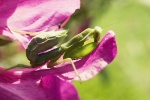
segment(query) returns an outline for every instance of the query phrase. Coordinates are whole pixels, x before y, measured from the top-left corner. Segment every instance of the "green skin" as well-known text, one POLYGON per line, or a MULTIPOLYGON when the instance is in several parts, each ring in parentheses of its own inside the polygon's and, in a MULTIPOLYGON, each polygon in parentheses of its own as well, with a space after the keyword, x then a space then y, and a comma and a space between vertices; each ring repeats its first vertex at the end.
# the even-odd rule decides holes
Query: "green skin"
MULTIPOLYGON (((66 35, 67 31, 66 30, 60 31, 56 31, 53 33, 47 33, 43 34, 43 33, 36 36, 31 40, 26 50, 26 55, 30 62, 32 66, 32 67, 36 67, 44 64, 50 60, 50 62, 48 65, 48 67, 50 67, 58 64, 61 63, 56 61, 64 54, 63 58, 66 59, 70 58, 73 59, 79 59, 84 57, 89 54, 95 49, 99 42, 100 34, 102 31, 103 30, 99 27, 95 27, 94 29, 89 28, 85 30, 79 34, 76 35, 68 41, 62 44, 58 45, 63 38, 67 36, 66 35), (45 51, 49 49, 53 49, 52 50, 49 51, 45 53, 39 53, 45 51), (93 36, 93 38, 89 40, 86 39, 90 36, 93 36), (53 48, 54 46, 58 46, 58 47, 54 49, 53 48)), ((62 60, 61 62, 63 62, 62 60)))

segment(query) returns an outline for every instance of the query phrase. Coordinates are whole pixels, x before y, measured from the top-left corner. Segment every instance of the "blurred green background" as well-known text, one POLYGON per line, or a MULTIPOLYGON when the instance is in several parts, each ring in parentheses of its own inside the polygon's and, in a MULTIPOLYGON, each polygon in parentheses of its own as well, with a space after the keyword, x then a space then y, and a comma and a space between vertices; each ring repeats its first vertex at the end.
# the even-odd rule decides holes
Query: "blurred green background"
POLYGON ((82 8, 78 11, 75 17, 80 18, 80 22, 76 22, 80 27, 81 21, 86 22, 85 19, 89 19, 90 21, 89 27, 100 26, 104 29, 103 35, 110 29, 116 31, 116 36, 118 47, 118 53, 117 58, 98 75, 92 79, 87 81, 80 84, 79 82, 74 82, 74 83, 78 90, 82 100, 150 100, 150 61, 150 6, 150 0, 82 0, 82 4, 84 4, 84 10, 82 8), (83 18, 79 15, 81 9, 85 13, 80 14, 84 17, 83 18))
MULTIPOLYGON (((109 30, 113 30, 116 32, 116 36, 118 48, 118 54, 116 59, 99 74, 94 78, 87 81, 81 83, 79 82, 73 82, 78 89, 81 100, 150 100, 150 65, 149 61, 150 57, 149 55, 150 51, 150 20, 150 0, 82 0, 81 9, 76 12, 72 17, 66 27, 69 28, 72 33, 77 33, 81 31, 87 27, 101 26, 104 30, 102 36, 109 30)), ((20 45, 20 49, 16 50, 14 46, 19 46, 18 42, 14 42, 4 47, 0 47, 0 66, 10 67, 19 63, 29 63, 25 56, 25 53, 20 45)))

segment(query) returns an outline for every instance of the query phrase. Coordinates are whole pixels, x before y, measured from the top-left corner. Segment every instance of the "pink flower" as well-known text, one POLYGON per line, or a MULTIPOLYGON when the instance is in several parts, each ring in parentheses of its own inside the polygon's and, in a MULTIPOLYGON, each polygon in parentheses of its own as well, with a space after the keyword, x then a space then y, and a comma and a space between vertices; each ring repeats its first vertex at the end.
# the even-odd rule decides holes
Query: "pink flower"
MULTIPOLYGON (((5 100, 16 100, 21 100, 19 99, 28 100, 42 100, 40 99, 47 100, 79 100, 79 97, 74 87, 69 83, 67 82, 75 80, 79 80, 74 71, 71 64, 69 63, 64 63, 58 65, 53 68, 49 69, 45 69, 44 66, 39 68, 17 69, 10 70, 4 73, 0 74, 0 99, 5 100)), ((75 63, 77 69, 82 80, 82 81, 87 80, 95 76, 96 75, 111 62, 116 56, 117 52, 117 48, 116 44, 115 35, 113 31, 109 31, 104 37, 101 41, 97 48, 89 55, 80 60, 76 62, 75 63)))
MULTIPOLYGON (((0 74, 0 99, 5 100, 20 100, 75 100, 79 100, 79 97, 74 87, 69 82, 75 80, 79 80, 74 71, 71 64, 68 62, 54 66, 53 68, 46 68, 45 69, 46 65, 41 67, 36 68, 18 69, 13 69, 0 74)), ((58 24, 66 19, 71 16, 74 11, 79 8, 80 0, 0 0, 0 34, 11 38, 19 40, 23 45, 26 49, 26 47, 32 37, 32 35, 20 34, 15 31, 24 31, 40 33, 45 32, 56 29, 58 24)), ((109 31, 104 37, 99 44, 92 53, 82 59, 75 62, 76 67, 82 80, 82 81, 90 79, 96 75, 111 62, 113 61, 117 54, 117 47, 116 43, 115 34, 113 31, 109 31)), ((4 69, 1 68, 0 71, 4 69)))
POLYGON ((74 11, 80 7, 80 0, 0 0, 0 34, 1 34, 8 37, 13 39, 17 39, 24 44, 24 48, 27 43, 28 43, 31 38, 31 37, 27 35, 23 35, 15 33, 14 31, 36 32, 49 31, 55 29, 56 29, 58 24, 66 19, 71 16, 74 12, 74 11))
MULTIPOLYGON (((15 40, 19 40, 23 45, 26 49, 27 44, 32 37, 28 35, 24 34, 20 34, 15 31, 41 32, 44 31, 44 32, 56 29, 59 27, 57 25, 61 22, 65 20, 73 14, 75 10, 79 8, 80 6, 80 0, 0 0, 0 34, 8 37, 15 40)), ((35 72, 37 72, 38 68, 33 68, 29 69, 25 69, 21 70, 18 69, 10 70, 0 74, 0 99, 3 100, 57 100, 79 100, 79 97, 76 90, 73 85, 67 82, 62 80, 55 75, 54 75, 50 73, 46 75, 41 75, 41 73, 39 74, 34 75, 35 72)), ((1 68, 0 67, 0 72, 5 69, 1 68)))
MULTIPOLYGON (((50 69, 45 69, 44 66, 40 68, 21 69, 20 71, 17 69, 10 70, 4 73, 0 74, 1 79, 0 80, 0 99, 5 100, 16 100, 21 100, 19 99, 28 100, 42 100, 40 99, 49 100, 79 100, 79 98, 75 89, 71 84, 66 81, 78 80, 78 78, 74 72, 70 63, 63 63, 65 64, 60 64, 50 69)), ((115 57, 117 53, 116 41, 115 40, 115 35, 113 31, 109 31, 102 40, 100 44, 98 46, 91 54, 80 60, 76 62, 75 63, 77 69, 82 80, 87 80, 93 77, 97 74, 112 61, 115 57)))
MULTIPOLYGON (((50 74, 46 76, 42 77, 41 76, 36 74, 37 75, 32 74, 33 70, 23 70, 25 71, 20 70, 16 70, 14 71, 8 71, 0 74, 0 100, 80 100, 76 90, 74 86, 71 84, 65 81, 61 80, 57 77, 53 75, 50 74)), ((0 71, 2 70, 1 68, 0 71)))

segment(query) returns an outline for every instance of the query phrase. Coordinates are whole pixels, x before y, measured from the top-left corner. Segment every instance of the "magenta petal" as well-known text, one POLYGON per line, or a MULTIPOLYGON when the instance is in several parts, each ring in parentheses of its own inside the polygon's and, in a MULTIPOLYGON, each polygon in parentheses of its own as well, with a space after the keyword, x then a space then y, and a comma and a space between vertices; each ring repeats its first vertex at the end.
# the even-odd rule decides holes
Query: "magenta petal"
MULTIPOLYGON (((50 74, 47 76, 41 77, 37 75, 32 74, 32 71, 27 71, 26 69, 26 72, 18 74, 17 73, 18 71, 9 71, 0 74, 0 100, 80 100, 76 90, 74 86, 67 82, 61 80, 55 76, 54 76, 50 74)), ((24 71, 19 71, 21 72, 23 72, 24 71)), ((2 70, 1 68, 0 70, 2 70)))
POLYGON ((1 17, 0 18, 1 26, 7 26, 12 30, 16 30, 32 31, 36 32, 37 31, 49 30, 50 27, 57 25, 71 15, 74 11, 80 7, 80 0, 35 0, 14 0, 11 2, 12 0, 1 0, 1 5, 0 9, 2 9, 2 11, 0 10, 1 17), (6 20, 1 20, 4 19, 6 20), (6 19, 7 18, 9 19, 6 19))
POLYGON ((47 100, 80 100, 76 90, 74 86, 67 82, 63 81, 58 78, 54 77, 56 76, 49 75, 43 78, 42 79, 41 84, 43 88, 45 88, 47 100))
POLYGON ((12 34, 11 34, 9 30, 6 29, 8 28, 4 28, 0 27, 0 35, 2 35, 11 39, 16 40, 18 39, 12 34))
POLYGON ((17 7, 17 5, 19 1, 17 0, 0 0, 0 35, 2 35, 10 38, 16 40, 16 37, 12 34, 11 33, 7 27, 7 21, 10 16, 14 13, 17 7))
MULTIPOLYGON (((104 37, 101 41, 97 48, 89 55, 80 60, 76 62, 75 63, 77 69, 79 73, 82 80, 87 80, 95 76, 96 75, 111 62, 113 61, 117 54, 117 48, 115 34, 113 31, 109 31, 104 37)), ((52 73, 59 76, 60 77, 64 79, 69 81, 70 80, 79 80, 74 71, 70 63, 65 63, 63 64, 62 64, 55 66, 57 68, 52 68, 49 70, 42 70, 38 72, 38 71, 35 73, 41 73, 42 75, 52 73)))
MULTIPOLYGON (((7 20, 14 12, 17 6, 18 0, 0 0, 0 27, 3 28, 7 25, 7 20)), ((1 34, 1 30, 0 32, 1 34)))
POLYGON ((75 11, 77 9, 80 7, 80 0, 35 0, 37 1, 33 0, 0 0, 0 34, 16 40, 17 39, 22 43, 25 48, 26 48, 28 43, 31 38, 27 35, 17 35, 18 33, 13 32, 15 31, 19 31, 38 32, 49 31, 55 29, 58 24, 66 19, 72 15, 75 11))

